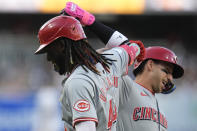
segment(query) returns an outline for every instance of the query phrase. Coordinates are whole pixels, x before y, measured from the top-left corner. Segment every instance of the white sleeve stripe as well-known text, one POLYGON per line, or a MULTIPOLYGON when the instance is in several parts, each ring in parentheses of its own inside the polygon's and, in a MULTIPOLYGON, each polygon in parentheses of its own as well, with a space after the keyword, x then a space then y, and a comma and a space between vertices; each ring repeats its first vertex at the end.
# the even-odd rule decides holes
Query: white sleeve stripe
POLYGON ((97 125, 98 121, 96 118, 90 118, 86 117, 84 118, 79 118, 74 120, 73 123, 73 127, 74 127, 76 123, 84 121, 92 121, 96 122, 97 125))
POLYGON ((128 40, 128 38, 124 36, 124 35, 117 31, 115 31, 110 38, 106 45, 107 48, 111 48, 116 47, 123 43, 124 41, 128 40))

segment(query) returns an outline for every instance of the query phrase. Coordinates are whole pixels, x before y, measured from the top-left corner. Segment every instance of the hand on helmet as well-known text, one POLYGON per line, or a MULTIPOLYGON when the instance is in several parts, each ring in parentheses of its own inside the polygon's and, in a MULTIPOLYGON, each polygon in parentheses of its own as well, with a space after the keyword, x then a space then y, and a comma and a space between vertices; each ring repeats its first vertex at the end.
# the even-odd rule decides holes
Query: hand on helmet
POLYGON ((134 43, 138 45, 140 49, 140 50, 137 54, 136 52, 137 55, 136 60, 139 62, 143 61, 143 60, 145 56, 145 48, 142 42, 138 40, 136 41, 130 40, 131 45, 133 43, 134 43))
POLYGON ((76 18, 79 19, 80 23, 81 21, 81 24, 86 26, 87 25, 92 25, 94 23, 95 19, 94 15, 93 15, 85 10, 81 8, 76 4, 72 2, 67 2, 65 7, 61 12, 61 14, 67 14, 76 18))

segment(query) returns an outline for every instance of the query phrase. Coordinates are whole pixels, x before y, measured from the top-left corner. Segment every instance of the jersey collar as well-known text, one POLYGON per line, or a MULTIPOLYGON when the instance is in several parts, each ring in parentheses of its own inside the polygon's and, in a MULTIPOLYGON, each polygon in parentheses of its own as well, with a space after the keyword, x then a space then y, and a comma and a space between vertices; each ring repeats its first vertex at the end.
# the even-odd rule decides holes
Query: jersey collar
POLYGON ((149 89, 148 89, 144 86, 141 84, 137 82, 136 81, 137 84, 144 88, 151 93, 151 94, 155 96, 155 93, 149 89))

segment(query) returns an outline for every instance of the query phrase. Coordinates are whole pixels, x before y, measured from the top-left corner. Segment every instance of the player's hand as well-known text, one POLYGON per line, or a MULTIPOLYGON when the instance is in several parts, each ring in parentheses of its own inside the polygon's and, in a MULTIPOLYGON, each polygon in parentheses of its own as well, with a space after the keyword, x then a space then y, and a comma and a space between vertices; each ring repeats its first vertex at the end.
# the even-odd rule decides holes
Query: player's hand
POLYGON ((139 62, 143 61, 143 60, 145 56, 145 49, 144 45, 141 41, 137 40, 137 41, 130 40, 130 43, 135 43, 139 46, 140 50, 139 54, 136 58, 137 62, 139 62))
POLYGON ((72 2, 67 2, 65 7, 61 12, 61 14, 67 14, 76 18, 79 19, 80 23, 81 21, 81 24, 86 26, 87 25, 92 25, 94 23, 95 19, 94 15, 93 15, 85 10, 81 8, 76 4, 72 2))

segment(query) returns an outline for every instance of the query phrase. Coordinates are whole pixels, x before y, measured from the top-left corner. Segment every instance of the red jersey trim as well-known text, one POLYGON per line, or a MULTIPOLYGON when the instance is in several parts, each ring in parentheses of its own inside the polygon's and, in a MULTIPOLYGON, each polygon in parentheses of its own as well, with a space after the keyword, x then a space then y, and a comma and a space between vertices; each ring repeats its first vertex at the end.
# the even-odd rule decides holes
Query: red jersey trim
POLYGON ((98 124, 98 120, 95 118, 86 117, 82 118, 78 118, 73 121, 73 126, 75 129, 75 124, 79 122, 88 121, 92 121, 96 122, 96 127, 98 124))
POLYGON ((152 95, 156 95, 155 94, 152 90, 148 89, 139 83, 135 82, 138 84, 149 91, 152 95))
POLYGON ((128 75, 128 70, 129 70, 127 65, 126 67, 126 71, 124 75, 128 75))

